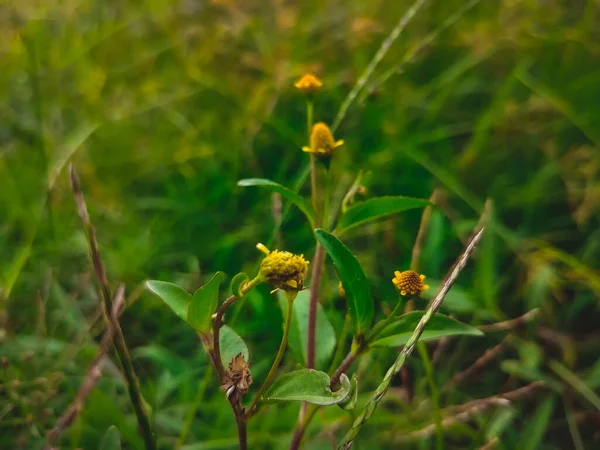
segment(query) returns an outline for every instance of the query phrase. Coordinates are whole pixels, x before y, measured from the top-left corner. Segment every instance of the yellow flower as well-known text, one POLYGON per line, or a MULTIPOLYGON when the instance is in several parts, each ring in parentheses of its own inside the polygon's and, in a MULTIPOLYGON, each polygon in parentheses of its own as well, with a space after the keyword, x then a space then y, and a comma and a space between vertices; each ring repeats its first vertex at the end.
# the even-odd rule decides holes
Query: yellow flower
POLYGON ((253 382, 249 368, 249 364, 245 361, 244 354, 240 353, 229 363, 229 367, 226 372, 220 389, 225 392, 228 399, 233 395, 237 395, 240 398, 246 395, 249 387, 253 382))
POLYGON ((303 147, 303 151, 316 154, 320 156, 331 156, 335 148, 343 145, 344 141, 342 140, 335 141, 332 133, 329 127, 324 122, 318 122, 313 126, 310 138, 310 147, 303 147))
POLYGON ((402 272, 398 271, 394 272, 395 276, 392 281, 400 295, 404 296, 411 295, 419 296, 424 291, 430 288, 428 285, 424 284, 425 277, 412 270, 407 270, 402 272))
POLYGON ((340 281, 338 285, 338 292, 340 297, 345 298, 346 298, 346 292, 341 281, 340 281))
POLYGON ((303 255, 296 255, 289 252, 276 250, 271 252, 262 244, 258 244, 256 247, 266 255, 261 264, 259 273, 262 280, 268 283, 276 289, 281 289, 285 291, 300 291, 303 287, 304 281, 308 268, 308 262, 304 259, 303 255))
POLYGON ((299 80, 293 85, 304 94, 310 95, 316 93, 320 88, 323 84, 318 78, 309 73, 307 73, 299 80))

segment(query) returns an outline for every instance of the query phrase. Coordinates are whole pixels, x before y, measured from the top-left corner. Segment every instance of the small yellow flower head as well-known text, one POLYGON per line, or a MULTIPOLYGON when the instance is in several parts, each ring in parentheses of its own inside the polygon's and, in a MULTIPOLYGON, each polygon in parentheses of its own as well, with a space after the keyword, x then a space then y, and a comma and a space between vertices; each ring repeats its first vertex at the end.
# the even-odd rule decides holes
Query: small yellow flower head
POLYGON ((338 285, 338 292, 340 297, 345 298, 346 298, 346 292, 341 281, 340 281, 338 285))
POLYGON ((316 93, 320 88, 323 84, 318 78, 309 73, 307 73, 299 80, 293 85, 304 94, 307 95, 312 95, 316 93))
POLYGON ((400 295, 405 296, 409 295, 418 296, 425 290, 429 289, 429 285, 423 284, 426 277, 412 270, 407 270, 402 272, 398 271, 394 272, 395 276, 392 281, 400 295))
POLYGON ((303 255, 295 255, 289 252, 276 250, 271 252, 262 244, 258 244, 257 248, 267 254, 261 264, 259 273, 261 278, 276 289, 281 289, 287 292, 292 291, 296 292, 302 290, 309 263, 304 259, 303 255))
POLYGON ((235 395, 239 398, 244 397, 247 393, 249 387, 253 382, 249 368, 249 364, 245 361, 244 354, 240 353, 230 362, 229 367, 224 376, 223 383, 220 388, 222 391, 226 392, 227 398, 231 398, 231 395, 235 395))
POLYGON ((310 147, 303 147, 303 151, 316 154, 319 156, 323 156, 330 157, 335 149, 340 146, 345 142, 342 140, 335 141, 332 133, 329 127, 324 122, 319 122, 314 124, 312 130, 310 138, 310 147))

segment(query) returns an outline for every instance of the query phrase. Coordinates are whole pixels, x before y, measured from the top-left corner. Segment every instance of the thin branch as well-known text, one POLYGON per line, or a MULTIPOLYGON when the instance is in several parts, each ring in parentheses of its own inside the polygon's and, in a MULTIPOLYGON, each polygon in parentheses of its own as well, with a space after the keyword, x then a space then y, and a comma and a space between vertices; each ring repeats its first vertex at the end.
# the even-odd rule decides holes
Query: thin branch
POLYGON ((462 254, 457 261, 444 282, 441 288, 430 304, 426 312, 420 320, 408 341, 376 390, 360 415, 358 416, 338 447, 338 450, 346 450, 350 448, 354 440, 362 427, 368 420, 375 410, 390 386, 392 378, 401 370, 408 357, 412 352, 417 342, 429 321, 441 306, 446 295, 458 277, 480 240, 484 232, 484 228, 480 228, 475 234, 462 254))
MULTIPOLYGON (((463 404, 447 408, 443 410, 443 414, 446 418, 442 422, 442 427, 447 428, 457 424, 466 422, 491 408, 496 406, 505 407, 518 400, 530 396, 536 391, 546 386, 543 381, 537 381, 528 385, 506 393, 480 399, 463 404)), ((396 443, 426 438, 435 433, 435 424, 431 424, 420 429, 407 434, 401 435, 396 439, 396 443)))
POLYGON ((509 335, 503 339, 500 343, 484 352, 482 356, 475 361, 472 365, 463 371, 458 373, 448 380, 444 386, 444 390, 460 384, 487 365, 497 359, 500 354, 504 351, 510 339, 509 335))
MULTIPOLYGON (((99 345, 98 350, 91 363, 86 377, 80 387, 75 399, 66 411, 60 416, 54 429, 49 432, 47 438, 47 443, 43 450, 49 450, 54 442, 58 439, 62 432, 72 424, 78 416, 84 406, 86 401, 100 377, 106 361, 106 356, 112 343, 115 332, 115 328, 110 321, 107 328, 99 345)), ((112 304, 111 316, 116 317, 122 308, 124 303, 124 287, 122 284, 117 290, 112 304)))
POLYGON ((520 327, 533 320, 538 316, 539 312, 539 308, 536 308, 514 319, 509 320, 501 322, 484 325, 478 327, 479 330, 486 333, 491 332, 503 331, 512 330, 516 328, 520 327))
POLYGON ((111 292, 97 242, 94 228, 91 221, 75 169, 71 164, 70 174, 72 189, 79 216, 83 222, 87 237, 93 266, 101 288, 105 316, 107 323, 111 322, 115 330, 114 346, 121 364, 122 372, 127 385, 129 395, 142 435, 147 450, 156 450, 155 439, 143 401, 140 389, 123 334, 116 315, 113 317, 111 313, 112 307, 112 299, 111 292))
POLYGON ((413 4, 400 19, 396 26, 382 43, 380 47, 340 107, 332 127, 334 133, 345 116, 349 108, 360 92, 365 86, 373 74, 379 64, 383 59, 393 44, 398 38, 411 20, 421 7, 425 4, 427 0, 416 0, 413 4))

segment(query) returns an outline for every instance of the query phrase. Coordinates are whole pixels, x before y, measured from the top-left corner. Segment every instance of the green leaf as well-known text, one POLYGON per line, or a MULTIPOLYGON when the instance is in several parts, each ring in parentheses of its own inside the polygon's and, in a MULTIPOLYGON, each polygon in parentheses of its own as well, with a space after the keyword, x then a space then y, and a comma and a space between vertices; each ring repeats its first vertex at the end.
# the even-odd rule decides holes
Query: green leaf
POLYGON ((162 299, 180 318, 187 322, 188 310, 189 305, 192 300, 192 296, 180 287, 172 283, 155 280, 150 280, 146 282, 147 288, 162 299))
POLYGON ((239 273, 235 275, 231 281, 230 288, 232 295, 240 298, 243 297, 243 293, 241 291, 241 287, 250 279, 246 273, 239 273))
POLYGON ((220 344, 221 359, 224 366, 228 367, 230 362, 241 352, 247 362, 249 361, 249 350, 243 339, 232 329, 224 324, 220 331, 220 336, 219 340, 220 344))
POLYGON ((315 230, 316 237, 329 255, 333 261, 345 291, 349 310, 357 335, 364 334, 370 326, 373 318, 374 312, 373 300, 371 296, 368 280, 361 266, 355 257, 343 243, 331 234, 321 229, 315 230))
POLYGON ((224 276, 224 272, 217 272, 211 280, 197 290, 194 294, 188 309, 187 322, 194 329, 201 332, 208 330, 211 325, 211 317, 217 308, 218 302, 219 286, 224 276))
POLYGON ((305 215, 309 221, 312 227, 314 227, 315 218, 315 214, 310 205, 298 194, 290 189, 275 182, 267 179, 252 178, 250 179, 243 179, 238 181, 238 186, 246 187, 255 186, 263 187, 270 191, 279 193, 286 199, 290 201, 300 209, 305 215))
POLYGON ((549 427, 554 407, 554 396, 550 396, 538 407, 534 415, 530 420, 524 429, 520 443, 515 447, 524 450, 532 450, 539 449, 543 438, 549 427))
POLYGON ((100 441, 99 450, 121 450, 120 434, 118 429, 115 425, 111 425, 106 432, 100 441))
POLYGON ((310 369, 304 369, 284 374, 274 382, 264 395, 264 401, 305 401, 314 404, 325 406, 333 405, 344 401, 349 395, 351 388, 351 383, 347 376, 343 374, 340 379, 341 387, 337 392, 332 392, 329 387, 330 379, 326 373, 310 369))
MULTIPOLYGON (((398 347, 406 344, 420 320, 426 311, 414 311, 400 316, 396 320, 385 327, 374 338, 375 340, 370 345, 374 347, 398 347)), ((480 336, 484 334, 476 328, 453 319, 442 314, 437 313, 431 319, 421 336, 420 341, 433 340, 449 336, 466 335, 480 336)))
MULTIPOLYGON (((296 358, 301 364, 306 365, 307 355, 308 327, 308 317, 310 290, 307 289, 299 292, 293 303, 293 309, 289 340, 289 346, 296 358)), ((335 331, 320 303, 317 306, 316 338, 317 344, 315 358, 315 365, 317 369, 322 368, 326 368, 331 358, 336 346, 336 340, 335 331)), ((279 292, 279 300, 284 316, 287 312, 287 308, 288 302, 283 292, 279 292)))
POLYGON ((423 208, 432 204, 429 200, 425 199, 397 196, 386 196, 373 198, 360 202, 352 206, 342 215, 336 228, 337 234, 341 234, 350 229, 362 224, 382 218, 404 211, 417 208, 423 208))
POLYGON ((358 375, 354 374, 351 381, 351 390, 347 398, 342 402, 337 405, 348 411, 353 410, 356 405, 358 398, 358 381, 357 376, 358 375))

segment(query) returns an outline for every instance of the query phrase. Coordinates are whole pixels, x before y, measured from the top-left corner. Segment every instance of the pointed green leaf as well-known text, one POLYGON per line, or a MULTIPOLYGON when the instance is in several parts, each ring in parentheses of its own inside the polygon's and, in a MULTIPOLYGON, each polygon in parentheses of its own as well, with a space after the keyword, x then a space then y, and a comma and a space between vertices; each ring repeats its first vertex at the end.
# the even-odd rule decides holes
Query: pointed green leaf
POLYGON ((241 287, 250 279, 246 273, 239 273, 235 275, 231 281, 230 288, 232 295, 240 298, 243 297, 243 293, 241 291, 241 287))
POLYGON ((100 441, 99 450, 121 450, 120 434, 118 429, 115 425, 111 425, 106 432, 100 441))
POLYGON ((208 330, 211 325, 211 317, 217 308, 218 302, 219 286, 224 276, 224 272, 217 272, 211 280, 197 290, 194 294, 188 309, 187 322, 194 330, 202 332, 208 330))
POLYGON ((188 308, 192 298, 192 296, 180 287, 172 283, 155 280, 150 280, 146 282, 147 288, 162 299, 177 315, 185 321, 187 321, 188 312, 188 308))
POLYGON ((241 352, 247 362, 249 361, 249 350, 243 339, 232 329, 224 324, 220 331, 220 339, 219 337, 221 355, 221 359, 224 366, 228 367, 230 362, 241 352))
POLYGON ((404 211, 417 208, 423 208, 432 204, 426 199, 397 196, 386 196, 373 198, 357 203, 351 207, 342 215, 336 228, 337 234, 341 234, 350 229, 359 225, 395 214, 404 211))
POLYGON ((265 179, 253 178, 251 179, 243 179, 238 181, 238 186, 246 187, 255 186, 262 187, 273 192, 276 192, 286 199, 290 201, 300 209, 305 215, 309 221, 312 227, 314 227, 315 218, 315 214, 310 205, 298 194, 290 189, 271 180, 265 179))
POLYGON ((371 296, 368 280, 363 270, 355 257, 345 245, 333 235, 321 229, 317 229, 315 232, 317 238, 333 261, 345 291, 349 310, 357 335, 364 334, 370 326, 373 318, 374 312, 373 300, 371 296))
POLYGON ((341 387, 337 392, 332 392, 329 387, 330 379, 326 373, 310 369, 304 369, 284 374, 275 381, 263 396, 265 401, 305 401, 314 404, 325 406, 337 404, 345 400, 349 395, 351 388, 351 383, 347 376, 343 374, 340 379, 341 387))
MULTIPOLYGON (((289 346, 299 363, 306 365, 307 353, 308 329, 308 317, 310 290, 307 289, 299 292, 293 303, 294 312, 293 310, 289 339, 289 346)), ((315 365, 316 369, 322 369, 326 368, 330 361, 336 346, 336 340, 335 331, 320 303, 317 303, 317 310, 316 333, 316 340, 318 344, 316 348, 315 365)), ((288 302, 284 293, 280 291, 279 300, 284 316, 287 312, 287 308, 288 302)))
MULTIPOLYGON (((394 321, 381 330, 377 335, 373 337, 374 341, 370 345, 374 347, 398 347, 406 344, 420 320, 426 311, 414 311, 400 316, 394 321)), ((479 336, 484 334, 479 330, 471 326, 458 321, 442 314, 437 313, 432 317, 421 336, 420 341, 433 340, 448 336, 465 335, 479 336)))

